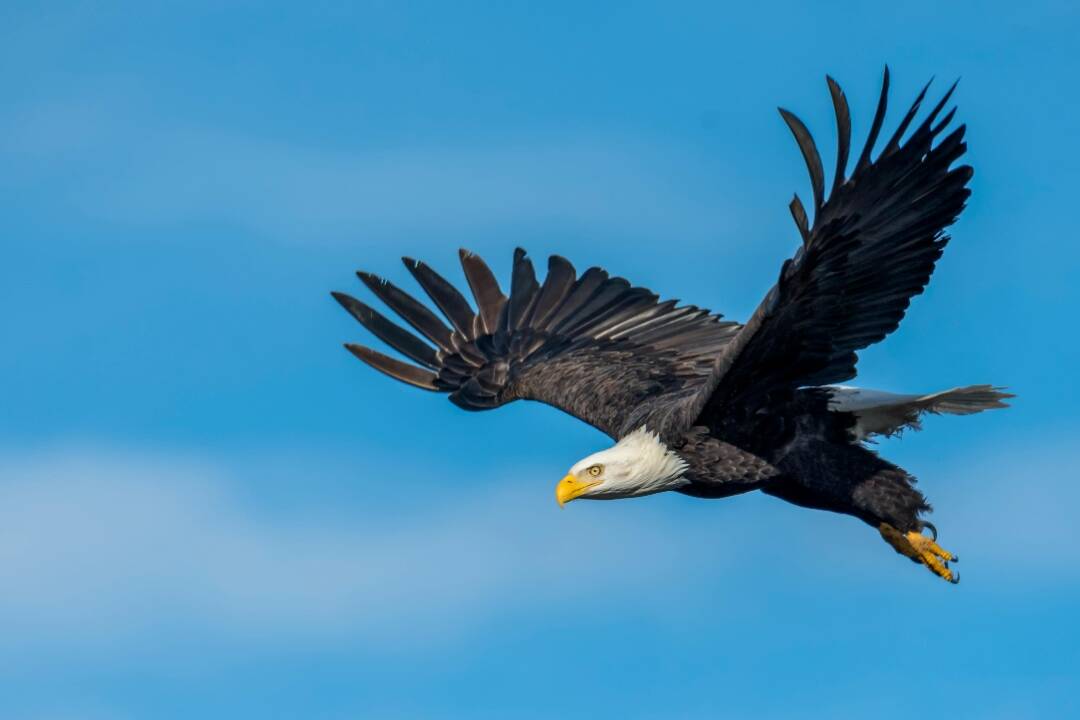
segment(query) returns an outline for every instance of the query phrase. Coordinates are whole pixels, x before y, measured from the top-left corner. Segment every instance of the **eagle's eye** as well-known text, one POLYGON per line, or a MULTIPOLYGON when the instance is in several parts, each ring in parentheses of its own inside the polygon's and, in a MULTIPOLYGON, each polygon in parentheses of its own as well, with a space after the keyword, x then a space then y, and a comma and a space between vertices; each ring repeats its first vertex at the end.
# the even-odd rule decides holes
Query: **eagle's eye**
POLYGON ((598 477, 602 474, 603 470, 603 466, 599 464, 595 464, 587 468, 586 472, 592 477, 598 477))

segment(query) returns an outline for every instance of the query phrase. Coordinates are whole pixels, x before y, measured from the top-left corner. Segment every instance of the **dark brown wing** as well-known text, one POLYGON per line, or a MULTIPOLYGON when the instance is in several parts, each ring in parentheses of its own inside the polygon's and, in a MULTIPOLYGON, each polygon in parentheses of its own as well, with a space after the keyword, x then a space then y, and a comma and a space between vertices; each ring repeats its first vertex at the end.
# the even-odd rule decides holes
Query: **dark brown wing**
POLYGON ((515 252, 510 295, 505 297, 489 268, 478 256, 462 250, 461 263, 477 307, 475 312, 461 293, 424 263, 405 258, 407 268, 450 323, 449 327, 429 309, 393 285, 368 273, 357 273, 366 286, 423 337, 399 327, 359 300, 339 292, 332 295, 366 328, 413 363, 403 362, 361 345, 346 345, 358 358, 387 375, 424 389, 449 393, 451 401, 468 410, 487 410, 517 399, 537 400, 562 409, 616 438, 676 404, 671 399, 693 396, 700 384, 708 380, 716 356, 737 331, 739 326, 694 306, 677 306, 677 301, 660 302, 654 293, 593 267, 578 277, 571 263, 558 256, 550 257, 548 273, 542 285, 537 282, 531 262, 520 248, 515 252))
POLYGON ((943 230, 955 221, 970 193, 965 186, 973 174, 970 166, 951 167, 966 150, 963 125, 938 139, 953 118, 955 108, 934 124, 952 93, 952 87, 905 142, 901 142, 927 92, 923 89, 876 160, 870 158, 885 115, 889 76, 886 68, 880 99, 868 139, 851 176, 844 178, 850 141, 850 120, 846 100, 838 85, 829 77, 839 136, 836 176, 827 201, 821 160, 811 135, 794 115, 781 110, 800 147, 810 173, 814 199, 814 224, 808 228, 806 213, 797 195, 790 207, 804 241, 794 257, 784 263, 779 280, 717 362, 710 397, 699 396, 697 407, 714 419, 726 413, 745 416, 768 404, 769 398, 801 387, 839 382, 855 377, 856 351, 878 341, 897 328, 913 296, 922 292, 948 239, 943 230))

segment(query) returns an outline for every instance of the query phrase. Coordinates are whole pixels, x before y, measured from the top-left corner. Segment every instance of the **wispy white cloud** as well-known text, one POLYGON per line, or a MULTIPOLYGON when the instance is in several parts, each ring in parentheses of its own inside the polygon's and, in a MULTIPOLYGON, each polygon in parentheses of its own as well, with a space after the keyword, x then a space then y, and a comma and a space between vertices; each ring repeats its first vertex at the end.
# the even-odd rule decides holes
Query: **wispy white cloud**
POLYGON ((606 591, 639 592, 645 598, 659 582, 679 575, 681 541, 671 527, 641 525, 613 512, 592 519, 524 502, 520 493, 508 492, 443 510, 419 507, 414 515, 388 520, 361 512, 354 524, 297 522, 253 508, 230 491, 231 480, 217 468, 177 458, 69 450, 5 459, 0 466, 0 587, 0 627, 6 637, 32 635, 39 641, 81 642, 108 639, 113 642, 163 628, 193 625, 230 636, 259 637, 319 636, 345 633, 408 643, 412 637, 456 633, 488 618, 503 602, 573 604, 606 591))
MULTIPOLYGON (((716 610, 745 597, 744 586, 784 588, 811 582, 823 592, 865 588, 868 580, 917 593, 933 592, 933 579, 894 555, 869 528, 848 519, 805 511, 759 496, 716 504, 658 498, 555 510, 550 503, 537 504, 535 493, 506 490, 438 506, 423 503, 387 518, 379 506, 319 519, 251 504, 225 467, 180 457, 61 447, 48 452, 0 454, 0 633, 11 643, 38 646, 107 643, 114 648, 139 639, 196 629, 201 636, 276 642, 353 636, 388 647, 449 640, 510 612, 574 612, 616 601, 624 611, 662 616, 672 611, 716 610)), ((962 566, 978 592, 1007 592, 1020 580, 1029 588, 1049 584, 1073 585, 1079 578, 1073 550, 1080 538, 1067 510, 1080 499, 1075 487, 1064 480, 1069 454, 1052 442, 1023 456, 1010 453, 940 471, 950 477, 932 482, 944 544, 965 556, 962 566)), ((543 478, 521 477, 519 488, 545 483, 543 478)))

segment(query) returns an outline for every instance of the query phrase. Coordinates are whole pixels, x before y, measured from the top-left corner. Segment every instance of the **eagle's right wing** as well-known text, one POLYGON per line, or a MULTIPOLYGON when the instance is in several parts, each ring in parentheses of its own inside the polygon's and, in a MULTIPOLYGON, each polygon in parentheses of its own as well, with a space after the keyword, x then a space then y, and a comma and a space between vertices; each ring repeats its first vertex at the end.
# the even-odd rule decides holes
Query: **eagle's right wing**
POLYGON ((948 240, 945 229, 955 221, 968 197, 972 168, 955 164, 966 150, 963 124, 947 133, 956 109, 937 119, 952 94, 951 88, 904 141, 927 90, 923 89, 878 157, 871 156, 885 113, 889 79, 887 70, 869 137, 850 177, 846 175, 850 137, 850 118, 847 103, 838 85, 829 78, 839 134, 836 172, 830 195, 826 199, 824 173, 816 145, 802 122, 786 111, 781 111, 799 144, 812 179, 815 213, 812 227, 797 195, 790 207, 804 241, 794 257, 784 263, 779 279, 742 330, 718 358, 713 380, 688 409, 687 420, 699 411, 710 418, 749 418, 769 404, 772 396, 784 397, 800 387, 842 382, 855 376, 856 352, 876 342, 895 330, 914 296, 922 292, 948 240))
POLYGON ((535 400, 560 408, 616 438, 678 404, 672 401, 692 396, 710 374, 715 357, 740 327, 694 306, 677 306, 677 301, 660 302, 656 295, 595 267, 578 276, 570 263, 557 255, 550 258, 548 273, 542 285, 537 282, 531 262, 520 248, 515 252, 510 295, 505 297, 488 266, 477 256, 462 250, 460 261, 477 306, 476 313, 458 290, 424 263, 405 258, 405 265, 453 327, 448 327, 428 308, 389 282, 367 273, 357 273, 367 287, 427 341, 391 322, 369 306, 344 293, 332 294, 363 326, 415 364, 403 362, 364 346, 346 344, 351 353, 381 372, 420 388, 449 393, 451 401, 468 410, 491 409, 517 399, 535 400))

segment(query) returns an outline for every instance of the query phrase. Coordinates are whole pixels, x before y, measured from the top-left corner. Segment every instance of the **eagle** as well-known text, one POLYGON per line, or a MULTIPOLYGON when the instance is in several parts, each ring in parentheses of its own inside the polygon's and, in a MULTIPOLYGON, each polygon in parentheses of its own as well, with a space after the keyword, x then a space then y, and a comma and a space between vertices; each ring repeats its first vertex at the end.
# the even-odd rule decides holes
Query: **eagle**
POLYGON ((897 551, 948 582, 958 583, 957 556, 939 546, 937 529, 923 517, 932 510, 910 473, 883 458, 871 446, 875 439, 917 428, 925 413, 964 415, 1006 406, 1004 388, 983 384, 930 393, 897 394, 842 385, 856 376, 857 353, 896 330, 913 297, 923 291, 950 237, 945 232, 965 207, 973 168, 956 162, 966 153, 965 126, 951 127, 957 108, 944 112, 956 84, 913 126, 931 84, 924 86, 880 151, 875 153, 890 93, 887 66, 869 134, 849 173, 851 118, 846 96, 833 78, 825 77, 836 118, 837 156, 828 194, 821 156, 807 126, 789 110, 778 110, 799 146, 811 179, 813 222, 797 193, 788 205, 802 242, 783 264, 777 280, 745 323, 732 322, 708 310, 666 299, 595 266, 579 274, 566 258, 552 255, 541 283, 525 250, 515 249, 508 295, 480 257, 462 249, 459 260, 475 305, 428 264, 406 257, 403 263, 443 317, 388 281, 367 272, 356 273, 369 291, 411 327, 408 331, 358 299, 337 291, 331 295, 370 332, 405 360, 351 342, 344 346, 367 365, 409 385, 442 394, 465 410, 490 410, 518 399, 552 405, 606 433, 615 444, 573 464, 554 490, 559 506, 580 499, 621 499, 672 491, 699 498, 722 498, 757 490, 797 505, 854 516, 873 527, 897 551))

